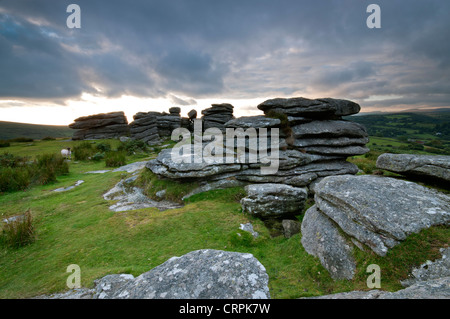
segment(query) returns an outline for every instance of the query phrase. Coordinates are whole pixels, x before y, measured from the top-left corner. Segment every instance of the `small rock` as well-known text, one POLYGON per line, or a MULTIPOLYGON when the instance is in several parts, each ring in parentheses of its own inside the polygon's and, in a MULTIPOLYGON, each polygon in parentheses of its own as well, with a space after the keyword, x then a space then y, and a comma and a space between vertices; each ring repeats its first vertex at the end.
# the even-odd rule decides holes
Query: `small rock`
POLYGON ((300 232, 301 224, 300 222, 295 220, 285 219, 286 220, 282 220, 283 233, 285 237, 285 238, 289 238, 296 234, 300 232))
POLYGON ((248 223, 244 224, 240 224, 240 229, 251 233, 254 238, 257 238, 259 235, 259 233, 255 231, 254 232, 253 225, 251 223, 248 223))

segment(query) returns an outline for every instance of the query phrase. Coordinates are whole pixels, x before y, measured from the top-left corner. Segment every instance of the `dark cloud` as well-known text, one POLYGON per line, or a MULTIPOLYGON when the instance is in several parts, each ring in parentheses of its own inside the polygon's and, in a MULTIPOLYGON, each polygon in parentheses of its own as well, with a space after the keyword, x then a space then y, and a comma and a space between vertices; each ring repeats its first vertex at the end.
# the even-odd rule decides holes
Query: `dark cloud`
POLYGON ((440 0, 421 1, 377 0, 382 10, 382 28, 375 30, 366 28, 366 8, 372 1, 348 0, 337 1, 259 0, 235 0, 219 1, 211 0, 131 1, 95 1, 91 0, 63 1, 39 0, 35 1, 3 0, 0 4, 0 97, 53 99, 77 98, 84 92, 113 98, 123 94, 147 97, 168 97, 178 105, 195 104, 176 96, 235 98, 256 98, 260 96, 323 95, 354 99, 363 104, 389 107, 388 102, 366 102, 370 96, 394 95, 403 97, 389 102, 438 105, 450 105, 450 44, 448 40, 450 31, 450 3, 440 0), (74 2, 80 5, 82 13, 82 28, 71 30, 66 27, 66 6, 74 2))

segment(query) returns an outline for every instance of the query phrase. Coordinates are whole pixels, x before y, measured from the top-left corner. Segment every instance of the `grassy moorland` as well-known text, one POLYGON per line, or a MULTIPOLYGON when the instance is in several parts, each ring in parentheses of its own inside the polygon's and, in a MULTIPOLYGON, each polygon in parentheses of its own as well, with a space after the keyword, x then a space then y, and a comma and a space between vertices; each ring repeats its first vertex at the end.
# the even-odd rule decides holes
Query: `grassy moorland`
POLYGON ((0 140, 8 140, 16 138, 25 137, 31 139, 43 139, 47 137, 59 138, 71 136, 73 132, 68 126, 48 125, 40 125, 20 123, 0 121, 0 140))
MULTIPOLYGON (((402 288, 398 281, 406 278, 412 267, 440 257, 438 249, 448 244, 449 230, 442 227, 434 227, 409 237, 405 242, 394 248, 383 259, 368 251, 354 251, 358 264, 357 274, 353 280, 334 281, 316 258, 307 254, 300 243, 301 233, 287 239, 282 236, 272 237, 269 231, 261 221, 242 213, 239 201, 243 194, 242 187, 200 193, 186 200, 182 208, 164 211, 151 208, 115 213, 108 209, 112 202, 103 199, 102 195, 128 174, 123 172, 110 172, 103 174, 85 174, 89 171, 107 169, 104 159, 94 160, 73 160, 69 162, 69 173, 58 176, 56 181, 43 185, 35 185, 23 191, 7 192, 0 194, 0 220, 30 212, 33 225, 33 242, 18 248, 0 244, 0 298, 24 298, 67 290, 66 281, 69 274, 65 271, 70 264, 78 264, 81 269, 81 284, 85 287, 93 287, 95 280, 109 274, 130 273, 136 276, 157 266, 173 256, 180 256, 190 251, 205 248, 252 253, 265 267, 269 276, 269 287, 272 298, 294 298, 319 295, 354 290, 366 290, 367 265, 375 263, 382 267, 382 289, 393 291, 402 288), (240 224, 250 222, 261 237, 255 238, 239 229, 240 224), (72 185, 79 180, 84 180, 83 184, 69 191, 58 193, 51 190, 72 185)), ((43 153, 58 153, 63 148, 79 146, 82 142, 59 139, 26 143, 14 143, 0 150, 0 155, 5 152, 20 156, 28 156, 32 159, 43 153)), ((189 186, 167 181, 159 181, 149 172, 144 169, 138 181, 144 186, 151 197, 157 189, 167 189, 172 199, 177 200, 189 186)), ((127 153, 126 163, 151 159, 156 156, 159 149, 148 149, 143 152, 127 153)), ((365 171, 363 164, 374 165, 375 155, 351 159, 365 171)), ((94 141, 94 151, 101 144, 109 144, 113 153, 121 145, 118 140, 94 141)), ((298 220, 302 219, 304 213, 299 211, 298 220)), ((310 198, 308 206, 314 203, 310 198)))

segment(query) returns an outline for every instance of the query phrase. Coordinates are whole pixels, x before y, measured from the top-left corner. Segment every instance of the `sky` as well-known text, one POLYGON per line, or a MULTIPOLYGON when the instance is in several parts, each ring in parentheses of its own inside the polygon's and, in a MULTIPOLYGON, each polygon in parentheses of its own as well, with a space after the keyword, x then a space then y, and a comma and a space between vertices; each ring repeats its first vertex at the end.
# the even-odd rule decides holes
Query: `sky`
POLYGON ((409 109, 450 107, 450 1, 436 0, 324 0, 317 1, 291 0, 107 0, 0 0, 0 121, 61 125, 68 125, 77 117, 106 112, 124 111, 130 123, 135 112, 166 111, 172 106, 180 106, 184 117, 193 108, 199 112, 214 103, 232 103, 235 116, 259 115, 258 104, 268 99, 277 97, 336 98, 352 100, 360 104, 363 112, 388 112, 409 109), (369 28, 366 21, 372 13, 366 10, 371 3, 380 6, 381 28, 369 28), (71 14, 66 8, 73 3, 79 5, 81 28, 68 28, 66 21, 71 14))

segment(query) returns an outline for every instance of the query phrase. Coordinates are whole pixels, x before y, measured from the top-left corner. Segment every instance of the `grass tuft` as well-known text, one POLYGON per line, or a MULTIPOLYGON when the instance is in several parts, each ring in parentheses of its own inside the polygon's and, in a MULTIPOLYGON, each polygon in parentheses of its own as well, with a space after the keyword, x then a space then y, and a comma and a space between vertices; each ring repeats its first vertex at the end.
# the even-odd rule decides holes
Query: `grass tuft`
POLYGON ((10 247, 16 249, 21 247, 32 243, 35 239, 35 233, 32 216, 30 210, 27 210, 24 215, 19 215, 9 219, 9 221, 5 222, 2 230, 0 236, 0 242, 3 246, 10 247))

